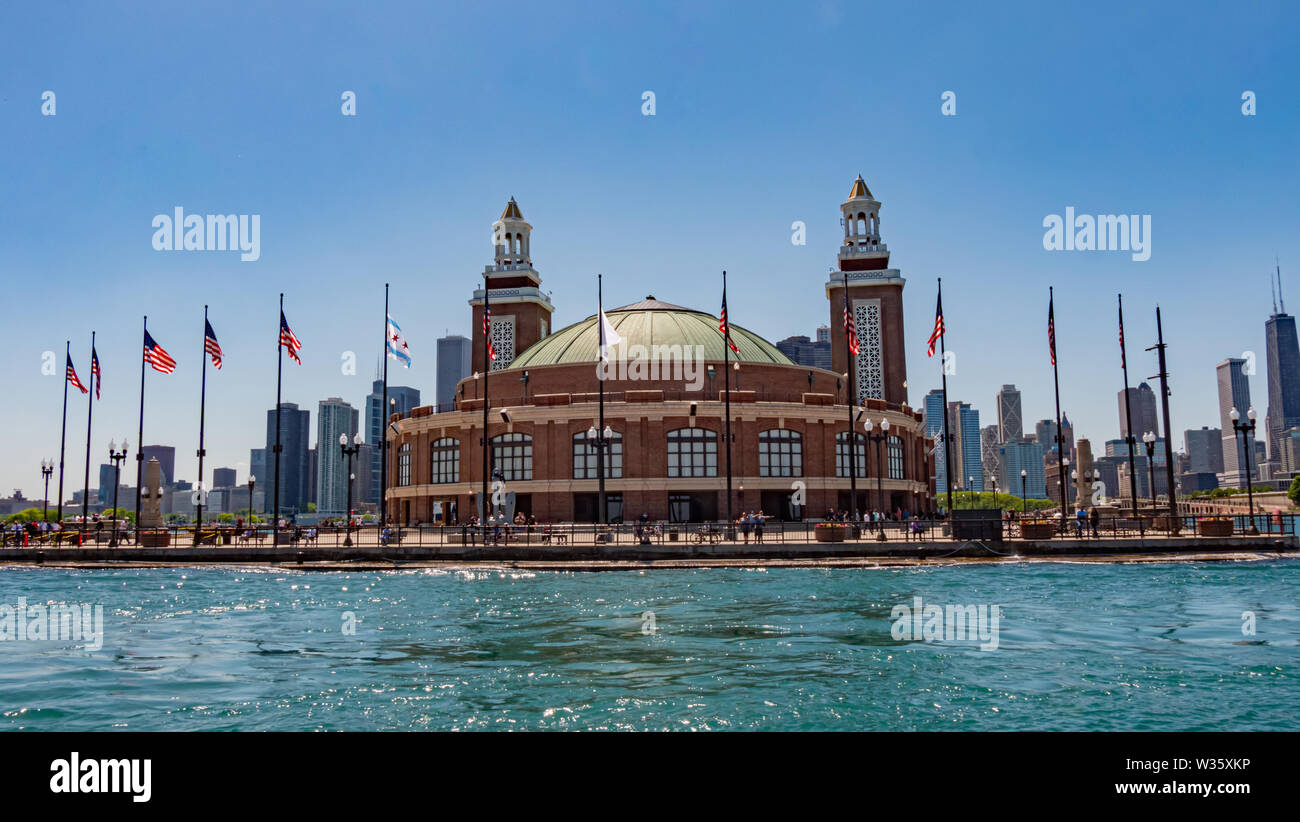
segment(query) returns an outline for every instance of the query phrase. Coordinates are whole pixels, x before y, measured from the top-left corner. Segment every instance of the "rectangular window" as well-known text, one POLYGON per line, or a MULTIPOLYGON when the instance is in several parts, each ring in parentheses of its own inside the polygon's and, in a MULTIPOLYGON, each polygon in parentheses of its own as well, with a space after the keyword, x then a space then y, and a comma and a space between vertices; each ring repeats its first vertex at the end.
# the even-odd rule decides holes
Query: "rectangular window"
POLYGON ((411 466, 410 462, 411 452, 411 448, 410 443, 405 443, 399 447, 398 454, 398 486, 409 486, 411 483, 411 466))
POLYGON ((773 429, 759 433, 759 472, 762 477, 795 477, 802 476, 802 452, 801 435, 797 432, 781 429, 773 429))
POLYGON ((680 477, 717 477, 717 434, 711 430, 696 428, 687 428, 670 431, 667 436, 667 476, 671 478, 680 477))

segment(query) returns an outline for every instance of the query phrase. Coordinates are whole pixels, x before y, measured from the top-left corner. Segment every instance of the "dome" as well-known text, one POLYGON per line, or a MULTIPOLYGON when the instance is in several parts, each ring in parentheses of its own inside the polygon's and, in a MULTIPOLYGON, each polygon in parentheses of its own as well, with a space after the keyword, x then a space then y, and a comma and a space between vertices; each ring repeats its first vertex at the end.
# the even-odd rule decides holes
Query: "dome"
MULTIPOLYGON (((649 295, 645 300, 605 311, 608 319, 623 341, 619 348, 625 352, 633 345, 646 346, 646 356, 653 359, 654 346, 703 346, 705 361, 723 361, 725 344, 719 329, 719 318, 711 314, 663 302, 649 295)), ((593 363, 597 360, 599 343, 596 314, 559 330, 528 348, 511 363, 511 369, 563 364, 593 363)), ((733 323, 730 328, 732 340, 740 353, 729 352, 729 358, 743 362, 789 365, 795 364, 774 345, 761 337, 733 323)))

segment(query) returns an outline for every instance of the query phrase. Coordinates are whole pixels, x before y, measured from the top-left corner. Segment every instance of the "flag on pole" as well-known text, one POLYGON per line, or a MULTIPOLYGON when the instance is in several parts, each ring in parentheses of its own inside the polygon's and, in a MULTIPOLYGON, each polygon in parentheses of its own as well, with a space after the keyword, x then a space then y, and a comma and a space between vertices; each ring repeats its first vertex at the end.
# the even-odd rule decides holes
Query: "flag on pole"
POLYGON ((1054 324, 1054 298, 1049 296, 1048 335, 1051 363, 1054 367, 1056 364, 1056 346, 1054 324))
POLYGON ((66 381, 81 391, 83 394, 88 393, 88 389, 81 383, 77 375, 74 367, 69 356, 67 362, 66 377, 66 381))
POLYGON ((387 314, 387 336, 386 341, 387 355, 391 358, 401 361, 406 368, 410 368, 412 361, 407 342, 399 326, 391 316, 387 314))
POLYGON ((719 330, 723 335, 728 347, 733 353, 740 354, 736 345, 735 345, 730 336, 725 289, 724 290, 721 308, 719 330))
POLYGON ((169 374, 174 372, 176 368, 176 362, 152 337, 146 329, 144 343, 144 359, 157 371, 169 374))
POLYGON ((936 344, 944 335, 945 331, 945 327, 941 303, 941 294, 937 297, 936 310, 936 315, 934 327, 928 341, 928 349, 927 353, 928 357, 933 357, 936 349, 936 344))
POLYGON ((212 363, 216 369, 220 370, 222 366, 222 352, 216 336, 215 332, 209 322, 205 318, 205 338, 204 345, 205 351, 211 358, 212 363))
POLYGON ((850 351, 853 356, 858 356, 860 352, 860 347, 853 320, 849 311, 847 295, 846 294, 844 309, 844 325, 850 351))
POLYGON ((102 379, 99 360, 98 361, 97 352, 92 344, 92 355, 91 372, 92 382, 94 383, 96 400, 100 400, 101 388, 101 381, 102 379))
POLYGON ((490 331, 491 323, 491 316, 490 305, 485 303, 483 317, 483 334, 485 343, 490 360, 495 361, 497 357, 496 353, 492 344, 490 331))
POLYGON ((302 347, 301 343, 291 330, 282 311, 281 316, 280 333, 279 344, 285 348, 290 358, 301 365, 301 360, 298 354, 302 347))
POLYGON ((1126 359, 1123 322, 1122 307, 1122 302, 1119 308, 1119 312, 1118 316, 1119 320, 1119 342, 1121 350, 1121 365, 1122 369, 1126 369, 1126 359))
POLYGON ((599 328, 599 351, 601 361, 607 361, 609 357, 609 349, 622 343, 623 339, 614 328, 603 311, 603 307, 598 306, 599 328))

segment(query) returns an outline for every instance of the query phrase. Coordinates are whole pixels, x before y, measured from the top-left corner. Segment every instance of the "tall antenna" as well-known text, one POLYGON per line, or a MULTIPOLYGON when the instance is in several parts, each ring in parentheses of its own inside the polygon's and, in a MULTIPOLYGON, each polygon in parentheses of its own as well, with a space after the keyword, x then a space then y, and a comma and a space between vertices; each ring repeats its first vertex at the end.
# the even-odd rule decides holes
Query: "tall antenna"
POLYGON ((1272 295, 1273 315, 1276 316, 1278 312, 1276 287, 1273 278, 1270 278, 1270 290, 1272 295))
POLYGON ((1277 278, 1278 295, 1282 313, 1285 314, 1285 308, 1284 299, 1282 296, 1282 292, 1280 274, 1280 264, 1276 255, 1275 256, 1275 262, 1277 278))

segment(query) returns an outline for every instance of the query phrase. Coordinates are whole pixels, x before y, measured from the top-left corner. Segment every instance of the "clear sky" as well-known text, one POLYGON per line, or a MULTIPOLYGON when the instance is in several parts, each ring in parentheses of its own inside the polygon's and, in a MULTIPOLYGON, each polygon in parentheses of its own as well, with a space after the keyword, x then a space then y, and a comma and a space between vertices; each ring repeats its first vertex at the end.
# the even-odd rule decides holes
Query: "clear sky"
MULTIPOLYGON (((791 3, 692 3, 7 3, 0 7, 0 271, 4 284, 0 489, 40 496, 40 459, 58 456, 63 341, 85 381, 93 328, 105 374, 103 401, 95 406, 94 465, 105 462, 109 438, 136 437, 142 313, 155 337, 180 363, 175 375, 150 374, 145 441, 176 445, 179 478, 195 480, 203 304, 227 354, 224 370, 208 373, 207 468, 236 465, 245 480, 249 448, 261 445, 275 390, 277 293, 304 347, 302 367, 286 363, 283 398, 311 408, 330 395, 361 404, 378 359, 384 281, 393 284, 393 310, 416 355, 413 369, 392 376, 434 398, 436 336, 471 333, 468 298, 491 254, 490 225, 512 194, 533 226, 532 257, 555 301, 557 329, 593 312, 595 273, 604 272, 607 306, 645 296, 716 311, 721 268, 729 270, 731 320, 774 340, 812 332, 830 316, 822 287, 840 241, 839 207, 859 171, 882 202, 881 230, 904 277, 911 402, 938 383, 937 362, 924 356, 938 276, 944 276, 949 348, 959 354, 949 396, 974 403, 989 424, 1001 383, 1022 388, 1026 423, 1054 415, 1045 329, 1048 284, 1056 286, 1062 405, 1082 438, 1118 437, 1115 293, 1124 291, 1133 382, 1153 374, 1154 305, 1163 305, 1175 431, 1218 423, 1214 365, 1225 357, 1258 352, 1252 396, 1262 419, 1266 404, 1264 329, 1275 253, 1295 309, 1300 309, 1296 184, 1300 176, 1300 13, 1294 3, 791 3), (152 219, 179 206, 188 213, 260 214, 261 259, 244 263, 237 253, 154 251, 152 219), (1121 252, 1044 251, 1043 218, 1072 206, 1080 213, 1152 215, 1152 256, 1142 263, 1121 252), (791 222, 807 223, 807 245, 791 245, 791 222), (356 92, 356 117, 341 115, 341 94, 356 92), (42 352, 58 352, 56 375, 42 375, 42 352), (957 115, 941 114, 943 92, 956 92, 957 115), (1242 115, 1243 91, 1256 93, 1257 115, 1242 115), (42 116, 42 92, 55 92, 56 115, 42 116), (642 116, 642 92, 655 92, 656 115, 642 116), (356 352, 357 374, 342 374, 344 352, 356 352)), ((86 400, 70 397, 66 494, 81 486, 86 400)))

